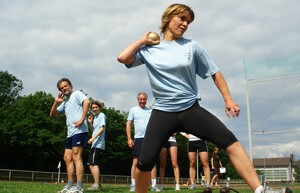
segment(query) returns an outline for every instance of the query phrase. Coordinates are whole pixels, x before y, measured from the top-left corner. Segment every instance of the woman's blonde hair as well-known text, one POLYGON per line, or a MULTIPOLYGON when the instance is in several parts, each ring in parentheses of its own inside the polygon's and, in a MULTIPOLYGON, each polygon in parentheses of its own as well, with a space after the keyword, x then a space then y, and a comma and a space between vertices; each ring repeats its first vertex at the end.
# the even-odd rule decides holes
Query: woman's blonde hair
POLYGON ((184 12, 188 11, 191 17, 191 22, 193 21, 195 16, 193 11, 189 6, 182 4, 173 4, 169 6, 164 12, 161 19, 161 28, 160 26, 161 33, 164 33, 171 19, 175 16, 184 14, 184 12))

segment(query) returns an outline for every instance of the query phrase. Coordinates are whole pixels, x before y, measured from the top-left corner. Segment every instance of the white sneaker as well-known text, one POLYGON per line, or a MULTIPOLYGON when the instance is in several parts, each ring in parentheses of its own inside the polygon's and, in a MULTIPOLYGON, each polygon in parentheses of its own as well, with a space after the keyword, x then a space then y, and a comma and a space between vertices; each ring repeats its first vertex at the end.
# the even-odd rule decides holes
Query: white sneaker
POLYGON ((180 189, 180 185, 178 184, 176 184, 175 189, 175 191, 179 191, 180 189))
POLYGON ((162 192, 164 190, 164 186, 162 185, 160 185, 159 188, 162 192))
POLYGON ((190 190, 192 190, 196 189, 196 185, 195 184, 191 184, 189 187, 190 190))
POLYGON ((87 189, 89 190, 101 190, 101 186, 97 184, 93 184, 92 186, 87 189))
POLYGON ((84 191, 82 187, 80 188, 74 186, 70 189, 69 193, 84 193, 84 191))
POLYGON ((66 187, 68 186, 66 186, 61 190, 56 193, 69 193, 70 191, 71 190, 66 187))
POLYGON ((161 190, 156 186, 154 187, 153 188, 152 186, 151 191, 157 192, 161 192, 161 190))
POLYGON ((130 192, 135 192, 136 188, 135 186, 131 185, 130 188, 130 192))

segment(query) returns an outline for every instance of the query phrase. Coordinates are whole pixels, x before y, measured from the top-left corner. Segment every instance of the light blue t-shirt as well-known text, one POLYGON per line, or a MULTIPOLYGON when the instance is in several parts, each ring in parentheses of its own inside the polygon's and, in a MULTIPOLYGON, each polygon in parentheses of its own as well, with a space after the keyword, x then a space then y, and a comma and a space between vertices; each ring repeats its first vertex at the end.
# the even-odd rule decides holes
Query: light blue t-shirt
POLYGON ((71 97, 67 98, 57 107, 57 111, 66 115, 66 124, 68 129, 67 132, 67 138, 74 136, 72 135, 88 132, 88 127, 86 118, 83 123, 79 128, 75 128, 75 124, 74 123, 80 120, 82 115, 83 107, 82 109, 82 104, 85 99, 87 99, 87 96, 85 95, 80 91, 75 91, 69 96, 71 97))
POLYGON ((101 112, 100 114, 94 117, 93 121, 93 125, 94 129, 92 135, 93 136, 99 131, 101 127, 104 127, 104 131, 96 138, 92 144, 92 148, 95 147, 95 148, 99 148, 103 150, 105 150, 105 141, 106 123, 106 118, 105 114, 101 112))
POLYGON ((147 71, 155 101, 153 108, 154 109, 170 112, 176 112, 184 110, 192 106, 196 101, 200 99, 200 94, 199 96, 196 80, 196 74, 204 79, 216 73, 219 69, 210 56, 206 53, 201 45, 195 41, 183 38, 181 38, 175 41, 163 41, 159 44, 154 46, 144 46, 139 49, 137 53, 135 62, 131 65, 126 65, 128 68, 138 66, 142 64, 146 64, 147 71))
POLYGON ((140 106, 136 106, 131 108, 128 115, 127 120, 133 121, 134 125, 134 138, 144 138, 145 133, 147 126, 151 113, 152 109, 148 108, 149 107, 141 108, 140 106))

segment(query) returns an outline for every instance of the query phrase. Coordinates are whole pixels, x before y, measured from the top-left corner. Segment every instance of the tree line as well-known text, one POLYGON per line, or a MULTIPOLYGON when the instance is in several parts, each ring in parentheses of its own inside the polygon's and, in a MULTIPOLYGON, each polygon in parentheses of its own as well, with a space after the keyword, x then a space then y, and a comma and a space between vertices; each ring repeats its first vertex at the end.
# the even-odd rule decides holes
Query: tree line
MULTIPOLYGON (((67 129, 65 123, 65 116, 61 115, 54 118, 49 116, 49 112, 54 101, 54 96, 43 91, 37 91, 26 96, 20 96, 23 86, 23 82, 13 75, 6 71, 0 71, 0 141, 0 156, 1 154, 0 168, 5 169, 13 169, 43 171, 56 171, 58 162, 62 160, 62 171, 65 171, 65 165, 63 162, 63 157, 64 147, 67 129)), ((127 146, 127 140, 125 132, 125 126, 128 113, 106 106, 102 103, 104 107, 100 110, 107 116, 106 148, 101 161, 101 173, 115 175, 130 175, 130 171, 132 160, 131 150, 127 146)), ((183 136, 177 134, 178 152, 178 161, 181 177, 188 177, 189 166, 189 162, 186 149, 187 141, 183 136)), ((223 177, 229 176, 234 179, 240 178, 233 168, 224 149, 219 153, 223 165, 226 167, 227 173, 223 177)), ((173 171, 169 155, 167 161, 166 176, 173 176, 173 171)), ((85 164, 86 163, 90 149, 89 147, 84 150, 83 158, 85 164)), ((215 144, 208 142, 209 154, 211 154, 215 144)), ((89 172, 89 168, 85 165, 85 171, 89 172)))

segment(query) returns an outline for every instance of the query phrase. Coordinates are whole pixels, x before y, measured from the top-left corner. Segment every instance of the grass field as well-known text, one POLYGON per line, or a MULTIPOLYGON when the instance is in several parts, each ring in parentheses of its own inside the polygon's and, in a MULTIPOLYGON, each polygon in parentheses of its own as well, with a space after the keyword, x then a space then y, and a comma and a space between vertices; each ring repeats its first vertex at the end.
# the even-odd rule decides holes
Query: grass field
MULTIPOLYGON (((63 188, 64 184, 43 183, 39 182, 20 182, 4 181, 0 181, 0 193, 55 193, 63 188)), ((103 188, 102 192, 110 192, 129 193, 129 185, 120 185, 104 184, 102 186, 103 188)), ((181 187, 181 191, 175 191, 178 193, 199 193, 203 191, 203 187, 199 187, 198 186, 196 190, 190 190, 186 187, 181 187)), ((235 186, 231 187, 242 193, 252 193, 252 191, 246 186, 241 186, 236 187, 235 186)), ((166 186, 163 192, 167 193, 170 192, 175 192, 173 186, 166 186)), ((300 193, 300 189, 295 186, 290 186, 293 192, 294 193, 300 193)), ((96 191, 90 191, 86 189, 92 184, 85 184, 84 187, 85 189, 85 193, 89 193, 98 192, 96 191)), ((218 193, 220 189, 213 189, 213 193, 218 193)))

